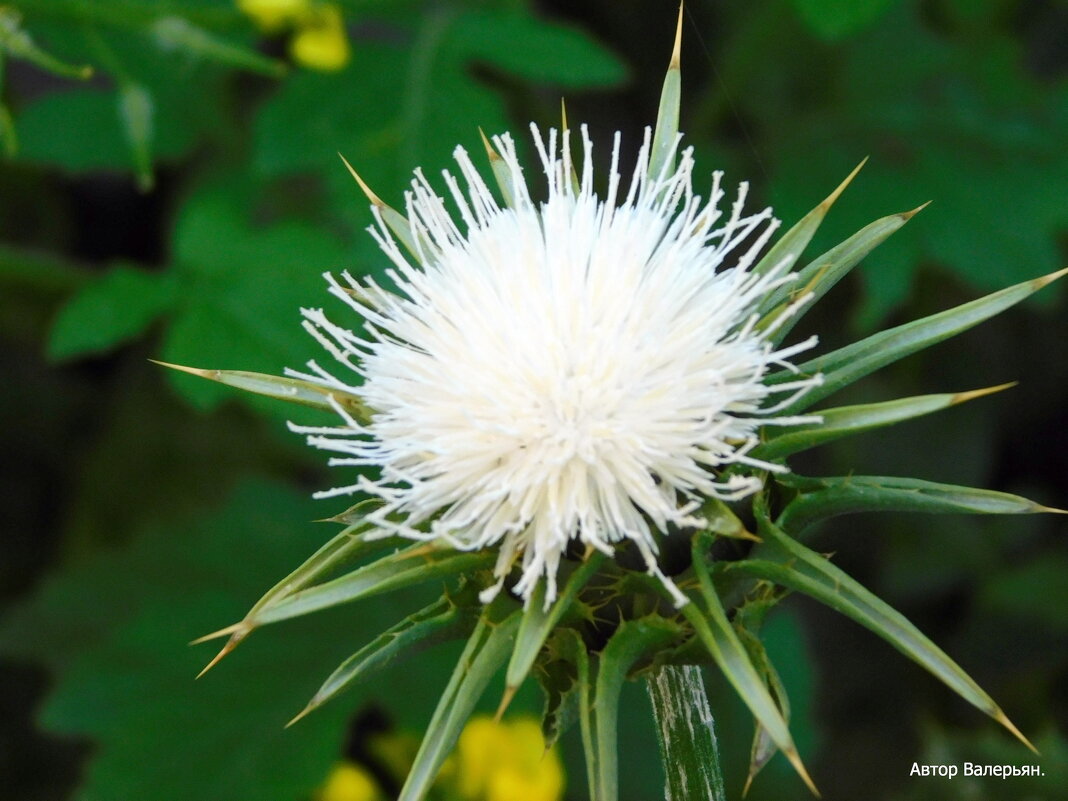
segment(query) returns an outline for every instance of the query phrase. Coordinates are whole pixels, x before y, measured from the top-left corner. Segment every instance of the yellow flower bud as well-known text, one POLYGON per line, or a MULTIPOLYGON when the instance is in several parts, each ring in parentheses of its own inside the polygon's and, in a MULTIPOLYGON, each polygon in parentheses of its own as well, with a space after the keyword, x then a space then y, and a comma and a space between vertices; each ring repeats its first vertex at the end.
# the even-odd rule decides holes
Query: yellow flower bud
POLYGON ((268 33, 275 33, 294 24, 303 17, 308 14, 311 8, 311 0, 237 0, 237 5, 240 11, 253 20, 260 29, 268 33))
POLYGON ((297 24, 297 30, 290 43, 290 53, 296 62, 308 68, 323 71, 336 71, 342 69, 349 61, 351 53, 340 9, 335 5, 329 4, 315 7, 300 18, 297 24))
POLYGON ((382 796, 374 779, 365 769, 354 763, 340 763, 334 768, 320 792, 317 801, 382 801, 382 796))
POLYGON ((475 717, 463 730, 457 746, 457 788, 462 798, 472 801, 559 801, 564 788, 563 769, 555 749, 546 750, 540 727, 534 720, 525 719, 501 724, 487 717, 475 717))

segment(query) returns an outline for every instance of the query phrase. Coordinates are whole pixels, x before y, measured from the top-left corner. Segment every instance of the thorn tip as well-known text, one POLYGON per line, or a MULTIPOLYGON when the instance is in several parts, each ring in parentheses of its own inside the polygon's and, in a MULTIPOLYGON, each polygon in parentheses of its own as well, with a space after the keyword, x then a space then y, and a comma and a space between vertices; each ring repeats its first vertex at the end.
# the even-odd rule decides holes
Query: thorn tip
POLYGON ((286 730, 306 716, 316 707, 314 698, 306 707, 289 721, 284 727, 286 730))
POLYGON ((684 8, 684 3, 680 1, 677 23, 676 34, 671 58, 668 69, 677 71, 681 69, 681 44, 684 8))
POLYGON ((507 708, 510 704, 518 690, 518 686, 508 686, 506 688, 494 717, 494 721, 499 724, 507 708))
POLYGON ((374 206, 383 207, 387 206, 369 187, 363 180, 343 155, 339 151, 338 155, 341 159, 348 170, 368 199, 374 206))
POLYGON ((827 212, 866 164, 870 157, 865 156, 863 160, 857 165, 839 185, 820 205, 819 207, 824 214, 827 212))
POLYGON ((910 219, 928 206, 934 201, 930 201, 930 200, 911 210, 906 212, 901 213, 900 216, 906 221, 910 219))
POLYGON ((988 395, 1003 391, 1018 385, 1019 381, 1013 381, 998 385, 970 391, 955 393, 950 400, 950 405, 955 405, 988 395))
POLYGON ((1036 291, 1040 289, 1064 276, 1064 275, 1068 274, 1068 267, 1062 269, 1041 277, 1037 278, 1032 281, 1032 285, 1036 291))

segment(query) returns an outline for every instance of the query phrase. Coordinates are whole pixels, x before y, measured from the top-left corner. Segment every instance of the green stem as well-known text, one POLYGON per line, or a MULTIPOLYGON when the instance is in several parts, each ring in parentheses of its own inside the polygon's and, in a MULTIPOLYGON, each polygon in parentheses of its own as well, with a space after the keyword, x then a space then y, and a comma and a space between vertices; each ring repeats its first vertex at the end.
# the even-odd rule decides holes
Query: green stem
POLYGON ((713 719, 699 666, 664 666, 646 679, 646 687, 652 704, 665 772, 665 801, 727 801, 713 719))

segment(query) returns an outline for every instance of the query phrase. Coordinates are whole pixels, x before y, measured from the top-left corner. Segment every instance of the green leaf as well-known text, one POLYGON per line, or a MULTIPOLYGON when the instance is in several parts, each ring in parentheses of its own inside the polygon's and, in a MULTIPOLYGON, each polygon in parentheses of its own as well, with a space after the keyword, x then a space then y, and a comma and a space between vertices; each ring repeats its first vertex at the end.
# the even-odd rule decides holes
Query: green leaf
POLYGON ((872 511, 999 514, 1026 514, 1057 511, 1012 494, 914 479, 879 476, 849 476, 822 478, 805 478, 794 475, 780 477, 779 482, 800 491, 800 495, 787 505, 776 523, 784 530, 796 537, 813 523, 838 515, 872 511))
POLYGON ((417 612, 412 614, 376 638, 347 659, 328 677, 304 709, 287 725, 291 725, 336 696, 351 685, 401 659, 406 659, 437 643, 470 635, 476 623, 476 616, 472 611, 472 606, 461 606, 446 597, 417 612))
POLYGON ((781 286, 769 294, 759 307, 764 319, 760 322, 764 327, 776 322, 776 329, 771 341, 781 342, 810 308, 843 278, 868 254, 900 228, 921 209, 887 216, 873 222, 843 242, 820 256, 798 272, 795 282, 781 286), (794 305, 794 299, 802 295, 811 296, 804 305, 789 312, 794 305))
POLYGON ((495 673, 505 660, 519 624, 519 611, 514 612, 502 622, 493 622, 486 611, 476 627, 435 710, 406 781, 398 797, 398 801, 422 801, 446 758, 451 751, 466 721, 495 673))
MULTIPOLYGON (((590 799, 598 798, 597 752, 593 725, 589 658, 586 644, 574 629, 562 628, 555 631, 550 641, 553 652, 562 660, 574 666, 575 672, 574 684, 568 696, 573 695, 580 724, 580 730, 585 758, 588 790, 590 799)), ((547 710, 551 711, 553 698, 547 694, 546 704, 547 710)), ((551 732, 553 728, 547 714, 543 728, 547 726, 551 732)), ((562 721, 555 727, 557 731, 562 731, 565 725, 562 721)), ((566 705, 568 697, 561 700, 561 705, 566 705)))
POLYGON ((260 626, 305 615, 423 582, 466 574, 489 567, 496 557, 495 553, 486 550, 472 553, 456 551, 450 547, 437 547, 432 544, 419 543, 383 557, 338 578, 290 594, 249 615, 246 619, 232 628, 238 630, 260 626))
POLYGON ((791 427, 783 433, 776 432, 774 436, 752 450, 752 457, 767 460, 776 460, 840 438, 891 425, 939 411, 964 402, 1008 388, 1014 383, 971 391, 917 396, 884 402, 836 408, 820 412, 822 422, 791 427))
POLYGON ((187 367, 160 362, 155 362, 162 366, 210 380, 251 393, 331 412, 335 411, 331 399, 362 423, 370 420, 370 411, 357 395, 303 380, 237 370, 215 370, 187 367))
POLYGON ((101 277, 79 290, 61 309, 52 327, 47 350, 50 358, 58 360, 106 352, 139 336, 157 319, 172 308, 175 302, 175 287, 169 276, 120 264, 113 267, 101 277))
POLYGON ((792 268, 815 234, 830 208, 852 181, 866 163, 866 158, 847 176, 831 194, 780 237, 764 256, 754 266, 752 272, 762 274, 775 270, 781 271, 781 275, 786 275, 792 268))
MULTIPOLYGON (((255 628, 251 620, 259 613, 312 584, 317 580, 360 558, 397 544, 397 537, 370 539, 366 536, 372 526, 363 521, 349 526, 321 547, 310 557, 262 596, 250 609, 237 627, 228 627, 227 631, 233 630, 223 647, 201 672, 202 676, 234 649, 255 628)), ((353 510, 379 505, 374 498, 357 503, 353 510)), ((198 639, 197 643, 217 638, 215 633, 198 639)))
MULTIPOLYGON (((798 367, 800 375, 823 374, 823 384, 812 388, 781 413, 786 414, 796 413, 886 365, 961 333, 1007 309, 1066 274, 1068 269, 1015 285, 984 297, 939 313, 877 333, 860 341, 804 363, 798 367)), ((797 379, 797 373, 782 371, 769 377, 766 383, 775 384, 797 379)))
POLYGON ((281 77, 287 71, 284 63, 223 39, 193 24, 184 18, 175 15, 158 18, 152 27, 152 32, 161 49, 183 51, 196 57, 215 61, 224 65, 272 77, 281 77))
POLYGON ((562 591, 546 610, 544 603, 545 582, 539 582, 525 608, 516 639, 515 647, 509 662, 506 675, 506 702, 525 679, 547 638, 571 606, 578 594, 594 574, 604 559, 604 553, 594 552, 566 578, 562 591))
POLYGON ((613 634, 601 653, 597 675, 594 709, 596 754, 595 767, 596 775, 597 801, 615 801, 618 797, 618 705, 623 683, 636 662, 664 648, 680 638, 681 630, 678 625, 658 616, 648 616, 640 619, 624 620, 613 634))
POLYGON ((535 673, 545 699, 542 715, 542 732, 545 742, 546 748, 551 748, 568 729, 578 720, 580 698, 575 666, 561 659, 539 661, 539 668, 535 673))
MULTIPOLYGON (((770 590, 767 594, 746 600, 737 610, 733 620, 734 628, 745 648, 754 667, 765 682, 787 724, 791 724, 791 705, 784 685, 768 654, 760 635, 766 616, 781 600, 784 594, 777 590, 770 590)), ((743 794, 747 792, 755 777, 778 751, 777 745, 766 729, 757 720, 750 750, 749 769, 743 794)))
POLYGON ((437 699, 435 681, 448 654, 429 653, 382 686, 360 687, 349 697, 322 710, 293 733, 282 729, 295 704, 312 695, 320 678, 351 651, 353 642, 382 630, 396 619, 398 604, 427 603, 413 595, 367 600, 356 618, 349 614, 323 614, 290 626, 278 637, 264 637, 234 656, 223 668, 194 683, 203 655, 185 643, 219 619, 249 605, 267 584, 299 562, 322 527, 308 524, 319 505, 281 484, 250 480, 223 505, 145 532, 126 547, 97 551, 52 573, 30 597, 8 610, 0 625, 0 651, 7 657, 46 665, 53 686, 38 718, 43 729, 93 741, 92 755, 84 764, 77 799, 154 799, 158 801, 232 801, 245 798, 274 801, 310 798, 340 754, 350 715, 362 702, 391 694, 406 701, 394 709, 404 726, 416 725, 415 710, 428 708, 437 699))
POLYGON ((998 705, 949 657, 905 618, 823 557, 790 538, 763 516, 758 514, 759 529, 766 542, 754 549, 753 558, 723 565, 724 572, 739 572, 775 583, 806 594, 836 610, 871 630, 938 678, 964 699, 998 721, 1030 748, 1029 743, 1005 715, 998 705))
POLYGON ((704 610, 695 602, 682 607, 681 612, 690 623, 724 675, 757 720, 790 762, 796 772, 814 794, 818 793, 801 760, 782 713, 750 659, 747 651, 728 619, 705 564, 705 556, 711 543, 710 535, 698 534, 693 540, 693 564, 699 583, 700 596, 704 610))
POLYGON ((872 23, 897 0, 793 0, 793 4, 801 19, 820 37, 833 40, 847 36, 872 23))

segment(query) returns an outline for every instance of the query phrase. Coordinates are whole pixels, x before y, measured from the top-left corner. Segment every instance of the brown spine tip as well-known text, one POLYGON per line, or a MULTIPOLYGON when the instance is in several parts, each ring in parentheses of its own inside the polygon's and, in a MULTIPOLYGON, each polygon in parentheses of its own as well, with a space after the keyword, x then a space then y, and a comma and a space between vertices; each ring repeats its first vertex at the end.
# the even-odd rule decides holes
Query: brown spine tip
POLYGON ((900 216, 907 221, 931 204, 934 201, 928 201, 913 209, 913 210, 901 213, 900 216))
POLYGON ((804 766, 796 750, 792 750, 784 753, 793 767, 815 798, 822 798, 820 793, 804 766))
POLYGON ((950 405, 954 405, 966 402, 981 397, 1000 392, 1013 387, 1017 386, 1019 382, 1013 381, 990 387, 957 393, 953 395, 950 401, 950 405))
POLYGON ((386 205, 369 187, 358 174, 344 156, 339 152, 339 156, 348 170, 368 199, 374 205, 380 207, 385 207, 386 205))
POLYGON ((1063 268, 1063 269, 1056 271, 1045 276, 1040 277, 1032 281, 1032 286, 1036 291, 1057 280, 1067 274, 1068 274, 1068 268, 1063 268))
POLYGON ((243 632, 242 629, 247 629, 247 624, 243 621, 241 621, 209 634, 200 637, 190 642, 189 645, 196 645, 226 636, 231 635, 237 635, 240 631, 242 637, 247 634, 249 629, 243 632))
POLYGON ((305 708, 288 722, 283 727, 287 729, 306 716, 317 707, 315 700, 314 698, 305 708))
POLYGON ((1038 757, 1040 754, 1036 747, 1030 742, 1008 718, 1002 710, 998 709, 996 714, 994 715, 995 719, 1011 733, 1031 751, 1038 757))
POLYGON ((751 787, 755 774, 750 772, 747 778, 744 786, 742 790, 742 798, 746 798, 751 787))
POLYGON ((219 371, 185 366, 166 362, 154 359, 147 359, 152 363, 171 369, 204 378, 215 379, 219 371))
POLYGON ((668 69, 677 71, 681 69, 681 46, 684 6, 684 3, 680 2, 677 23, 676 34, 672 54, 668 69))
POLYGON ((562 96, 560 103, 561 109, 561 118, 562 132, 566 132, 569 128, 567 120, 566 105, 565 100, 562 96))
POLYGON ((502 160, 493 147, 490 141, 480 126, 478 129, 489 160, 491 163, 502 160))
POLYGON ((1035 507, 1035 511, 1040 513, 1057 514, 1068 514, 1068 510, 1036 504, 1035 507))
POLYGON ((518 690, 518 687, 511 686, 506 688, 494 717, 494 721, 498 723, 500 722, 507 708, 510 704, 518 690))
POLYGON ((244 635, 239 636, 235 633, 217 654, 197 675, 195 679, 199 679, 204 675, 227 655, 234 650, 240 642, 244 635))
POLYGON ((851 172, 829 196, 820 204, 820 208, 825 212, 832 206, 861 170, 870 158, 866 156, 851 172))

